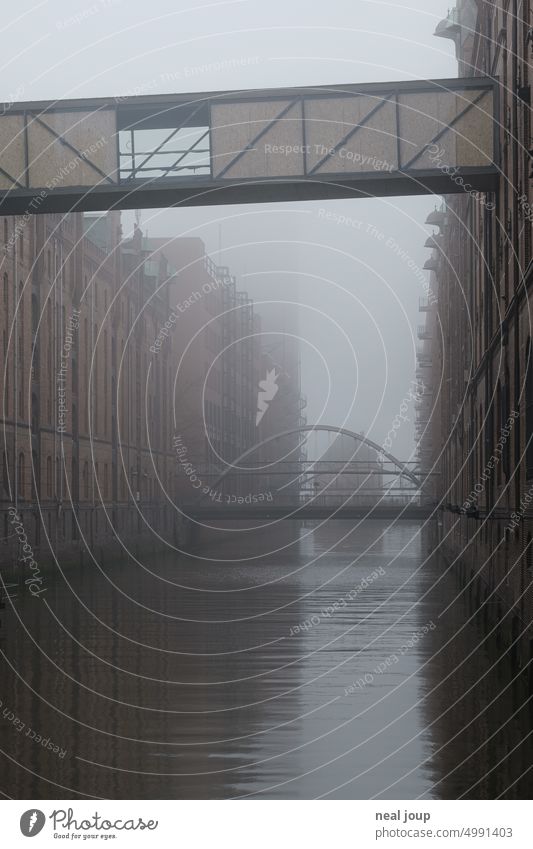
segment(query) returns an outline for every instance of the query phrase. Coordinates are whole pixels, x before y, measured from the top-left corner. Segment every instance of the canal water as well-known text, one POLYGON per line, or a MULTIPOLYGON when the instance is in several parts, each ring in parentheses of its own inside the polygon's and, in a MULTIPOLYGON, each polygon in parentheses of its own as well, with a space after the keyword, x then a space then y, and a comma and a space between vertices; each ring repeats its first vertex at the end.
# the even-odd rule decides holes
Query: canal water
POLYGON ((531 736, 527 694, 521 681, 513 681, 510 661, 471 611, 456 578, 441 559, 431 555, 429 532, 407 522, 390 527, 371 520, 357 526, 339 520, 314 527, 292 525, 272 533, 233 532, 189 556, 157 555, 139 561, 92 563, 58 578, 46 577, 46 592, 38 599, 23 591, 1 618, 0 744, 3 751, 2 792, 15 798, 324 798, 351 799, 527 798, 530 792, 531 736))

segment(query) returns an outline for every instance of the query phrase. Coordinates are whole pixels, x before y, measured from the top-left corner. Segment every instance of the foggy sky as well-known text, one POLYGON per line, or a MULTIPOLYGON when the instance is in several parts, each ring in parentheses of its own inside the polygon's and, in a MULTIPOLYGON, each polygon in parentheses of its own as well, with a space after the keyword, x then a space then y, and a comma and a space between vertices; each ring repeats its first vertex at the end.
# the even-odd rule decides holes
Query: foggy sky
MULTIPOLYGON (((3 7, 0 99, 7 101, 322 84, 336 84, 457 76, 453 44, 432 34, 448 7, 442 0, 331 0, 327 3, 247 0, 193 4, 192 0, 153 0, 149 3, 121 0, 26 0, 3 7)), ((419 280, 389 245, 391 240, 421 268, 429 254, 423 245, 429 229, 423 222, 439 198, 353 200, 142 212, 141 226, 150 236, 197 235, 204 240, 215 261, 228 265, 255 300, 289 301, 300 298, 303 388, 309 399, 308 420, 364 430, 375 442, 383 442, 415 375, 416 326, 424 319, 418 312, 418 299, 424 294, 419 280), (352 218, 352 223, 339 223, 330 214, 352 218)), ((398 434, 394 452, 404 460, 413 451, 413 428, 408 422, 398 434)), ((124 214, 125 232, 132 228, 132 213, 124 214)))

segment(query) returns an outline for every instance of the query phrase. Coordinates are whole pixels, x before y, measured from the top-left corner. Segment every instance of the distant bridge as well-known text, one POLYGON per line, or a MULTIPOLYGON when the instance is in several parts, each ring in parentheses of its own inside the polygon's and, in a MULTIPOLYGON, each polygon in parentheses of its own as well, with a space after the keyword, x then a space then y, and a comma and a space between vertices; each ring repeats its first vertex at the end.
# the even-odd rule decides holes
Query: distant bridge
MULTIPOLYGON (((423 521, 435 516, 436 505, 429 502, 424 493, 425 481, 412 462, 403 462, 364 435, 347 429, 328 425, 305 425, 281 432, 263 440, 244 452, 221 472, 200 468, 196 477, 203 482, 202 491, 197 499, 180 507, 185 515, 194 520, 282 520, 369 519, 423 521), (350 437, 354 442, 354 452, 344 460, 325 459, 311 460, 306 458, 266 460, 251 462, 250 458, 273 443, 293 435, 306 435, 318 432, 350 437), (376 455, 376 459, 356 459, 359 445, 368 446, 376 455)), ((300 444, 288 452, 292 454, 301 452, 300 444)))

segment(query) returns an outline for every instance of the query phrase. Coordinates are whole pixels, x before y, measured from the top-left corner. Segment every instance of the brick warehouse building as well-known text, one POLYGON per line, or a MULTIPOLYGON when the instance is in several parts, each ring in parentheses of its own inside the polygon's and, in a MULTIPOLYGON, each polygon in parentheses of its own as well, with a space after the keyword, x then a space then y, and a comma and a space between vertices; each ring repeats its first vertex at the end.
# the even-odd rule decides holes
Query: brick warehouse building
MULTIPOLYGON (((239 291, 234 277, 226 266, 217 266, 205 252, 205 246, 199 238, 169 238, 145 239, 146 248, 155 256, 164 255, 174 268, 170 286, 178 348, 176 387, 184 412, 176 422, 176 436, 181 439, 203 482, 208 485, 243 452, 254 445, 258 439, 255 426, 258 382, 260 378, 262 349, 260 333, 261 321, 246 293, 239 291)), ((229 486, 232 494, 244 494, 248 483, 238 475, 233 475, 222 487, 229 486)), ((185 502, 196 496, 184 474, 178 478, 178 492, 185 502)))
POLYGON ((420 457, 425 469, 439 472, 437 494, 443 506, 440 540, 451 561, 455 562, 474 606, 482 612, 499 642, 512 647, 510 657, 518 670, 533 657, 533 591, 533 366, 531 309, 532 257, 531 61, 533 54, 533 20, 530 0, 498 3, 462 0, 437 27, 436 35, 454 40, 460 76, 490 76, 500 80, 500 124, 501 174, 499 190, 483 197, 469 192, 450 196, 427 220, 437 228, 426 244, 431 251, 427 265, 439 305, 425 305, 427 336, 419 376, 433 389, 433 399, 424 402, 419 413, 420 457))
POLYGON ((102 215, 49 215, 2 219, 2 369, 3 378, 1 524, 0 562, 8 567, 4 575, 14 575, 21 550, 8 510, 13 507, 21 518, 27 540, 40 563, 50 559, 51 552, 62 562, 87 563, 90 552, 99 558, 120 539, 133 549, 164 539, 179 545, 185 530, 173 503, 191 500, 189 491, 180 491, 173 437, 175 429, 186 432, 194 419, 194 434, 203 434, 202 416, 209 436, 190 446, 195 464, 213 462, 211 444, 231 460, 255 440, 256 391, 261 353, 256 338, 231 346, 232 340, 258 332, 259 322, 250 300, 239 291, 227 268, 220 269, 208 258, 201 240, 172 240, 168 256, 136 227, 131 239, 122 239, 120 213, 112 212, 102 215), (194 355, 187 362, 190 398, 173 379, 194 325, 206 315, 215 319, 210 332, 201 332, 194 355), (208 282, 210 294, 202 304, 192 304, 186 323, 163 337, 161 333, 176 303, 208 282), (216 319, 220 310, 230 311, 231 323, 216 319), (222 344, 233 348, 233 356, 220 356, 222 344), (208 392, 203 399, 202 388, 208 376, 208 392))

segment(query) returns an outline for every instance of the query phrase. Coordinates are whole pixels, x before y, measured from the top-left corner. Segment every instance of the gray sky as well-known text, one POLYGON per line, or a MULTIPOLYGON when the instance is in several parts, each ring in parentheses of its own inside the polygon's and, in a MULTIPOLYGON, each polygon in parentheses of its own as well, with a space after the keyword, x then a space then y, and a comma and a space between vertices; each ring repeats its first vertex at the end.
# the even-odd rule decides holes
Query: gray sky
MULTIPOLYGON (((23 0, 3 7, 0 100, 24 100, 321 84, 335 84, 457 76, 452 42, 433 37, 434 28, 448 10, 443 0, 331 0, 327 3, 279 0, 236 0, 194 4, 191 0, 93 0, 23 0)), ((376 442, 383 442, 414 376, 418 300, 423 293, 419 280, 388 244, 391 239, 421 267, 427 259, 425 217, 439 200, 435 198, 395 198, 304 204, 297 203, 187 210, 143 211, 141 226, 152 235, 201 235, 214 258, 229 266, 256 299, 300 300, 304 390, 309 398, 308 419, 365 430, 376 442), (327 212, 352 218, 353 223, 337 223, 327 212)), ((405 459, 412 450, 413 428, 407 423, 398 434, 396 453, 405 459)), ((126 231, 131 225, 132 215, 125 215, 126 231)))

